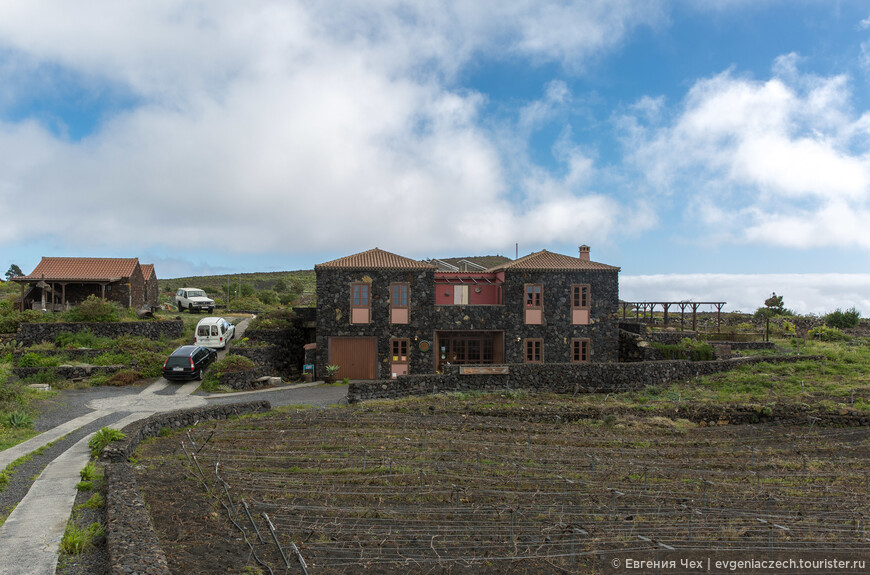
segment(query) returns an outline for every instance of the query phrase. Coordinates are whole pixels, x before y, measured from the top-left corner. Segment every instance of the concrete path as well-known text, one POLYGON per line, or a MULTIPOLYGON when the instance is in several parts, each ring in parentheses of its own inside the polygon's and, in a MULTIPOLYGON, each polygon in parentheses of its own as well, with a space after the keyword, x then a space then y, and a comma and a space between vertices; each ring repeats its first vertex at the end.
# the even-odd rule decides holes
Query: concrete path
POLYGON ((17 459, 82 427, 95 420, 110 414, 112 410, 98 410, 86 415, 71 420, 17 445, 0 452, 0 470, 4 469, 11 463, 17 459))

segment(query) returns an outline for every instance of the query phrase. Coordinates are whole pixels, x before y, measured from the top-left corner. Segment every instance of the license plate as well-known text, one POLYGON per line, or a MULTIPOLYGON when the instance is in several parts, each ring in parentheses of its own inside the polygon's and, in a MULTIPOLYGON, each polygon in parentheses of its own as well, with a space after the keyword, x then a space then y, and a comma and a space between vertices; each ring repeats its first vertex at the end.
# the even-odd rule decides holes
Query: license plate
POLYGON ((173 371, 177 372, 184 371, 184 368, 182 367, 175 367, 174 366, 173 371))

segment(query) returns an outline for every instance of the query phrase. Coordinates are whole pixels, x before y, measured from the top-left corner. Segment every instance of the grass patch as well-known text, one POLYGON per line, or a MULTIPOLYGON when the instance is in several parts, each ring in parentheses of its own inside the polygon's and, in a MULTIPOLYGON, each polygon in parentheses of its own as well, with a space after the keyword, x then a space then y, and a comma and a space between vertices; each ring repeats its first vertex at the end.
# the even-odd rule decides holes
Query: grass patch
POLYGON ((105 535, 104 529, 100 524, 95 522, 88 526, 80 529, 71 519, 67 524, 65 531, 60 544, 60 548, 63 553, 70 555, 76 555, 84 553, 93 547, 95 539, 105 535))
POLYGON ((125 434, 119 430, 108 427, 103 427, 92 436, 88 443, 91 450, 91 457, 97 457, 108 444, 114 441, 122 440, 126 438, 125 434))
POLYGON ((86 502, 81 504, 78 508, 95 509, 100 509, 105 507, 105 498, 99 493, 94 493, 86 502))

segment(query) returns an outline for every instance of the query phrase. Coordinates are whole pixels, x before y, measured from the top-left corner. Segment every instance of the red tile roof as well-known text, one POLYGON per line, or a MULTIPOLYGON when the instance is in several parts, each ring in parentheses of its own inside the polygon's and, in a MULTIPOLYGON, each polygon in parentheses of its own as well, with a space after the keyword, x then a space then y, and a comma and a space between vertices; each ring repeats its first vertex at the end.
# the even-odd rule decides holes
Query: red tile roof
POLYGON ((601 263, 541 250, 507 263, 498 265, 487 271, 492 272, 502 270, 531 271, 553 271, 576 270, 604 270, 619 271, 620 268, 601 263))
POLYGON ((44 257, 31 274, 16 279, 38 280, 42 279, 56 281, 108 281, 131 277, 139 263, 137 258, 92 258, 70 257, 44 257))
POLYGON ((144 279, 147 281, 152 277, 156 278, 155 267, 154 269, 154 264, 141 264, 141 267, 144 279))
POLYGON ((314 270, 323 269, 337 269, 360 270, 379 269, 402 270, 434 270, 435 266, 429 263, 408 258, 375 248, 370 250, 316 265, 314 270))

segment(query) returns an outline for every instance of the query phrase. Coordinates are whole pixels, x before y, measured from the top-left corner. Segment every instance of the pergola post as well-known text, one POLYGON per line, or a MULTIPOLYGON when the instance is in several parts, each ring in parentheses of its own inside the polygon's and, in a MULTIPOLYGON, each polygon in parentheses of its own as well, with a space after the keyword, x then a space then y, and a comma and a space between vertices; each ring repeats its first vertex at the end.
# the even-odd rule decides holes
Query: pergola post
POLYGON ((717 311, 717 333, 721 332, 720 331, 721 321, 721 310, 724 304, 725 303, 716 303, 717 311))
POLYGON ((668 313, 670 305, 673 305, 670 303, 662 303, 663 309, 663 314, 664 326, 667 327, 668 325, 668 313))
POLYGON ((691 303, 692 309, 692 331, 697 331, 697 309, 700 304, 693 302, 691 303))

